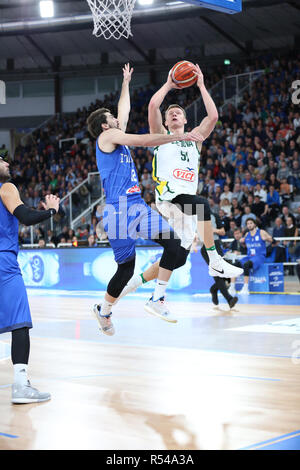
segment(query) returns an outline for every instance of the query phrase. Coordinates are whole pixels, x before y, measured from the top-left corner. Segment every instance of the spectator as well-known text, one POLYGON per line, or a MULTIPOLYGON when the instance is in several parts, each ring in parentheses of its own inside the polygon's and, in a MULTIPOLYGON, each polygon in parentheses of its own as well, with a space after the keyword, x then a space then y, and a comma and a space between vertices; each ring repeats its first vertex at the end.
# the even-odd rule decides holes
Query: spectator
POLYGON ((226 233, 229 229, 229 217, 228 217, 223 209, 220 209, 218 214, 224 227, 226 233))
POLYGON ((237 229, 238 228, 235 221, 234 220, 230 220, 229 223, 229 227, 230 227, 227 233, 226 234, 226 238, 232 238, 234 237, 234 233, 235 229, 237 229))
POLYGON ((220 197, 221 202, 222 201, 226 198, 228 201, 228 203, 232 203, 231 202, 233 196, 232 192, 231 192, 228 184, 225 184, 224 187, 223 191, 220 197))
POLYGON ((281 198, 283 203, 288 203, 292 197, 292 189, 290 185, 288 184, 287 179, 288 178, 283 178, 281 183, 280 186, 280 190, 279 194, 281 198))
POLYGON ((235 240, 231 243, 230 247, 230 251, 235 254, 238 255, 243 255, 247 254, 247 248, 245 243, 240 240, 243 238, 243 234, 241 229, 240 228, 236 228, 233 233, 234 237, 235 240))
POLYGON ((38 248, 42 249, 46 247, 46 243, 44 239, 42 238, 41 237, 38 241, 38 248))
POLYGON ((269 191, 267 195, 267 198, 268 212, 271 219, 272 221, 277 216, 280 210, 280 200, 279 193, 275 190, 274 185, 269 186, 269 191))
MULTIPOLYGON (((275 263, 286 262, 286 249, 284 244, 283 241, 275 241, 275 243, 273 243, 273 247, 275 247, 275 263)), ((281 238, 285 237, 285 228, 286 228, 281 218, 278 216, 275 220, 275 226, 274 226, 272 234, 273 238, 281 238)))
POLYGON ((296 189, 297 190, 295 191, 300 190, 300 165, 298 160, 293 160, 292 164, 292 168, 291 173, 289 177, 288 182, 293 185, 296 189))
MULTIPOLYGON (((285 231, 285 236, 288 237, 298 237, 299 235, 298 229, 295 225, 294 223, 294 219, 290 216, 288 216, 285 231)), ((297 242, 296 240, 292 240, 290 241, 284 241, 284 243, 288 248, 289 257, 289 261, 294 261, 294 258, 296 258, 297 242)), ((288 269, 289 274, 293 276, 294 272, 293 266, 289 266, 288 269)))
MULTIPOLYGON (((293 218, 290 216, 288 216, 286 225, 285 230, 285 236, 288 237, 298 237, 299 235, 298 228, 295 226, 293 218)), ((293 256, 296 251, 296 248, 297 244, 296 240, 291 240, 293 241, 285 241, 284 243, 288 246, 288 250, 290 255, 293 256)))
POLYGON ((257 183, 259 184, 256 184, 254 192, 254 196, 258 195, 263 202, 266 203, 267 201, 267 191, 261 187, 261 184, 257 183))
POLYGON ((251 211, 254 215, 255 213, 256 218, 260 220, 263 228, 267 225, 268 219, 268 205, 263 202, 258 194, 257 193, 254 197, 254 202, 251 206, 251 211))
POLYGON ((251 211, 251 207, 248 205, 246 205, 244 211, 245 212, 243 216, 242 215, 241 224, 242 229, 245 229, 246 227, 246 223, 249 218, 256 220, 256 216, 251 211))
POLYGON ((252 189, 255 186, 256 182, 252 177, 250 173, 250 172, 247 171, 245 174, 245 178, 242 181, 242 185, 248 187, 248 189, 252 189))
POLYGON ((95 237, 93 234, 90 234, 88 238, 88 246, 91 247, 96 247, 98 246, 96 242, 95 237))
POLYGON ((290 175, 290 171, 289 168, 288 168, 285 160, 284 159, 281 163, 280 167, 277 173, 277 178, 280 182, 281 181, 284 179, 286 179, 287 180, 290 175))
POLYGON ((231 216, 231 207, 232 207, 228 199, 227 198, 223 198, 220 203, 220 209, 222 209, 228 218, 229 217, 231 216))
POLYGON ((288 217, 292 217, 294 221, 294 217, 293 215, 289 210, 288 206, 286 205, 285 205, 281 207, 281 212, 280 216, 284 224, 287 225, 288 221, 287 222, 288 217))

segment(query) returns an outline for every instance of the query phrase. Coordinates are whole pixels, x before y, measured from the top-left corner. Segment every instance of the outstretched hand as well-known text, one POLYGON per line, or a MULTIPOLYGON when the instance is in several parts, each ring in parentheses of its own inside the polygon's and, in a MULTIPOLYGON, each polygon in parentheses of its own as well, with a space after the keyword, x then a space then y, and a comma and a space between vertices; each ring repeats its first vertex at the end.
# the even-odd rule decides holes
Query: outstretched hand
POLYGON ((195 67, 195 73, 196 73, 198 78, 197 79, 197 85, 199 88, 204 85, 204 77, 202 72, 198 64, 196 64, 195 67))
POLYGON ((191 131, 186 134, 185 135, 185 139, 183 140, 198 142, 202 142, 205 140, 203 135, 199 131, 197 127, 191 131))
POLYGON ((45 196, 45 202, 41 201, 41 203, 42 207, 46 210, 48 210, 52 208, 56 210, 57 213, 59 211, 59 207, 60 199, 55 195, 51 194, 45 196))
POLYGON ((131 80, 132 74, 134 69, 129 67, 131 66, 129 64, 128 62, 123 68, 123 80, 128 82, 128 84, 131 80))
POLYGON ((172 79, 172 75, 171 77, 172 68, 169 72, 168 77, 166 84, 168 85, 169 89, 175 88, 176 89, 181 89, 180 86, 178 86, 172 79))

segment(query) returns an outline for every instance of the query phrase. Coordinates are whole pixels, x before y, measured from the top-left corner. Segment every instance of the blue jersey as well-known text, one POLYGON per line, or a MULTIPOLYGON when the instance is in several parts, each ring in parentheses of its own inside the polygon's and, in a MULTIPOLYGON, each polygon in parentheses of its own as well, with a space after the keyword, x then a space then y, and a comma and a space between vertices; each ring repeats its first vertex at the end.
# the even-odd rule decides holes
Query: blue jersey
POLYGON ((128 147, 123 145, 118 145, 114 151, 110 153, 103 152, 99 147, 97 140, 96 147, 96 154, 97 164, 105 194, 107 203, 113 203, 118 202, 120 196, 128 196, 141 193, 139 186, 138 178, 136 169, 128 147))
MULTIPOLYGON (((0 252, 12 252, 17 255, 19 250, 18 241, 18 222, 17 218, 10 213, 6 208, 0 197, 0 252)), ((2 185, 0 182, 0 189, 2 185)))
POLYGON ((247 256, 251 257, 252 256, 266 256, 266 245, 265 241, 261 239, 260 229, 257 229, 253 237, 250 232, 248 232, 245 238, 245 242, 247 247, 247 256))

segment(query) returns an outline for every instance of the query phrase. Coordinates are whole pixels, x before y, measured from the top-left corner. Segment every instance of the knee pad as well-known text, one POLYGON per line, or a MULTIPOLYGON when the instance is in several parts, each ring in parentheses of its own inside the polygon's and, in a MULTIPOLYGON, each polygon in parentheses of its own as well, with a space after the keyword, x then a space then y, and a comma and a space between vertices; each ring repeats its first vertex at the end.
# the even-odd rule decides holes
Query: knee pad
POLYGON ((107 288, 107 293, 114 298, 118 298, 121 293, 123 289, 134 274, 135 262, 135 258, 125 263, 119 264, 116 272, 110 281, 107 288))
POLYGON ((176 264, 176 260, 181 247, 180 244, 181 243, 179 239, 175 238, 168 240, 164 245, 164 251, 161 258, 159 266, 165 269, 172 271, 175 269, 176 264))
POLYGON ((197 219, 200 221, 209 221, 211 218, 211 212, 209 204, 207 199, 201 196, 185 194, 186 195, 180 195, 176 197, 171 202, 179 206, 181 211, 187 215, 197 215, 197 219))
POLYGON ((180 248, 178 252, 177 253, 176 261, 174 269, 177 269, 183 266, 186 262, 187 258, 189 254, 189 251, 184 248, 181 245, 180 248))
POLYGON ((243 267, 244 271, 244 275, 249 276, 251 268, 253 267, 253 265, 252 261, 247 261, 244 265, 243 267))

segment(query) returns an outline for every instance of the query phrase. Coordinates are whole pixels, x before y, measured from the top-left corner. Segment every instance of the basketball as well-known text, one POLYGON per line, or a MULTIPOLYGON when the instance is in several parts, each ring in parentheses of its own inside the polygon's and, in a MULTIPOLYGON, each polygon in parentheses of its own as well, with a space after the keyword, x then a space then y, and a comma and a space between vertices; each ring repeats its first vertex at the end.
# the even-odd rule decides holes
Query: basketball
POLYGON ((191 62, 185 60, 176 63, 171 70, 171 77, 174 83, 181 88, 189 87, 196 83, 198 77, 195 72, 195 65, 191 62))

